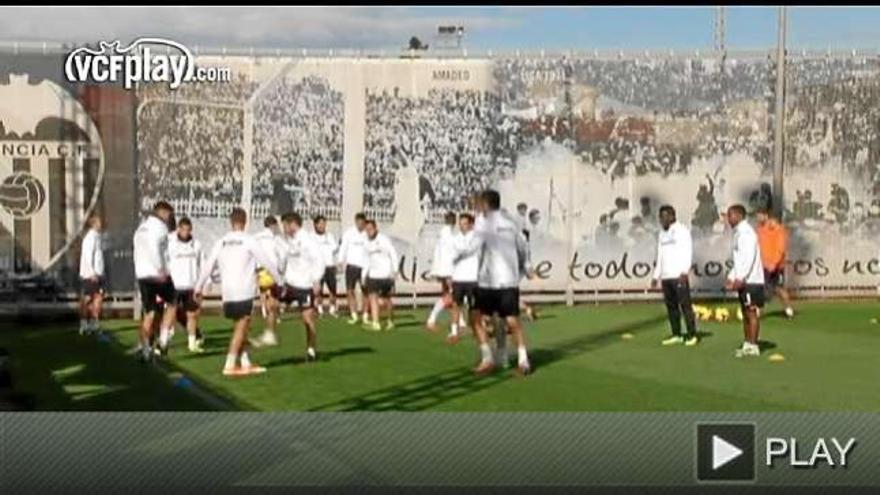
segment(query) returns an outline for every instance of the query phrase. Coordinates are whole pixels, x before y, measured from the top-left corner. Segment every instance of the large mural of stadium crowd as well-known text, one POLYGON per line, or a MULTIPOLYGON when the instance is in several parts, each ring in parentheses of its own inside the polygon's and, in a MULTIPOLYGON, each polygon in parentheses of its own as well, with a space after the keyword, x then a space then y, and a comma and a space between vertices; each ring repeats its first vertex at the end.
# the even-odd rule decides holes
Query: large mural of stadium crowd
MULTIPOLYGON (((375 59, 273 59, 201 58, 198 63, 231 66, 238 75, 233 83, 188 85, 172 91, 161 85, 138 89, 137 134, 139 191, 143 208, 160 198, 172 200, 180 214, 194 217, 197 233, 208 244, 221 233, 230 206, 246 203, 254 218, 290 210, 326 215, 340 231, 360 209, 377 219, 402 253, 398 290, 437 290, 425 277, 443 212, 466 210, 469 195, 488 186, 500 190, 505 207, 528 228, 532 258, 538 277, 525 283, 525 290, 552 290, 615 291, 647 288, 655 250, 658 207, 669 202, 695 237, 695 286, 704 291, 720 290, 728 264, 730 234, 722 218, 728 204, 743 203, 751 210, 772 204, 775 86, 774 62, 768 57, 615 58, 375 59)), ((787 65, 784 132, 785 178, 784 220, 791 232, 790 281, 802 287, 873 286, 880 272, 876 244, 880 221, 880 66, 876 58, 838 57, 792 58, 787 65)))

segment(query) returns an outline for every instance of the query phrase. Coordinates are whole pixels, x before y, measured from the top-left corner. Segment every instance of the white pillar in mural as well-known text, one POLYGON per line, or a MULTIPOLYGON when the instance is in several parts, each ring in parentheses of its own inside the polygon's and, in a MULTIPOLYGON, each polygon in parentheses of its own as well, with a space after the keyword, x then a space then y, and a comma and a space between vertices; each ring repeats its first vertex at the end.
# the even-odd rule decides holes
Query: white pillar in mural
POLYGON ((241 207, 247 212, 249 217, 253 216, 252 201, 254 147, 254 128, 253 105, 250 101, 245 104, 243 115, 243 135, 242 184, 241 207))
POLYGON ((343 86, 344 102, 344 150, 343 181, 341 185, 343 189, 343 197, 341 217, 342 226, 351 222, 354 215, 363 209, 365 165, 366 113, 366 98, 362 64, 356 63, 348 66, 345 82, 343 86))

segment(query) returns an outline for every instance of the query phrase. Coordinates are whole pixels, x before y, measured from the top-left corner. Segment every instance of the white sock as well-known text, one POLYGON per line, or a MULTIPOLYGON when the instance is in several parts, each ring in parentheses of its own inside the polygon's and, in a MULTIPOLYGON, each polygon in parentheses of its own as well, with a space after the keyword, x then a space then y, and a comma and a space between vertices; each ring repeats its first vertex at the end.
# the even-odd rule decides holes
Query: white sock
POLYGON ((318 309, 319 316, 324 314, 324 309, 323 305, 319 305, 317 309, 318 309))
POLYGON ((518 346, 518 362, 519 366, 528 366, 529 364, 526 347, 524 346, 518 346))
POLYGON ((308 347, 307 349, 307 353, 310 357, 314 358, 316 355, 315 349, 311 347, 308 347))
POLYGON ((362 316, 363 321, 366 322, 369 320, 369 314, 366 312, 364 312, 362 316))
POLYGON ((245 368, 250 367, 252 363, 251 363, 247 352, 243 351, 240 358, 241 366, 245 368))
POLYGON ((338 313, 338 306, 330 306, 330 311, 329 309, 330 314, 335 315, 338 313))
POLYGON ((160 331, 160 336, 159 340, 160 346, 164 347, 167 346, 170 338, 170 329, 166 328, 161 328, 160 331))
POLYGON ((453 336, 458 334, 458 325, 454 323, 453 323, 450 328, 450 335, 454 335, 453 336))
POLYGON ((193 348, 195 347, 197 342, 196 335, 194 334, 188 334, 188 344, 189 348, 193 348))
POLYGON ((458 326, 462 328, 466 328, 467 327, 467 323, 463 315, 460 315, 459 320, 458 326))
POLYGON ((429 316, 428 320, 428 324, 433 325, 436 321, 442 311, 445 309, 442 298, 436 301, 429 316))
POLYGON ((225 364, 224 369, 230 369, 234 368, 236 364, 237 356, 234 354, 227 354, 226 360, 225 364))
POLYGON ((80 329, 86 329, 89 327, 89 323, 87 319, 81 319, 80 322, 80 329))
POLYGON ((483 343, 485 344, 480 344, 480 348, 482 363, 493 363, 492 351, 488 343, 483 343))

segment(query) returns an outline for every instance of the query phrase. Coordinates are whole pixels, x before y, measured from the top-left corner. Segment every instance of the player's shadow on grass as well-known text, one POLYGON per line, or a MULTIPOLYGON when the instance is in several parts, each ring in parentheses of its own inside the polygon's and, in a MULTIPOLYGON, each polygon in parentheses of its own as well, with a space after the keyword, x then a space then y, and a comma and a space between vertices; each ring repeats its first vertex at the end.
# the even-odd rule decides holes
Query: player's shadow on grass
POLYGON ((774 349, 777 348, 777 344, 771 341, 759 340, 758 343, 759 348, 761 352, 774 349))
MULTIPOLYGON (((312 411, 414 411, 427 410, 454 399, 481 391, 503 382, 512 376, 513 370, 500 371, 485 377, 476 377, 469 368, 455 368, 409 381, 313 408, 312 411)), ((666 320, 665 315, 614 327, 603 332, 554 343, 552 348, 541 348, 534 350, 531 354, 532 363, 536 368, 578 354, 591 351, 618 341, 623 333, 631 333, 655 327, 658 323, 666 320)))
MULTIPOLYGON (((374 353, 375 349, 371 347, 361 346, 359 347, 350 347, 329 351, 319 352, 318 357, 318 363, 330 361, 336 358, 350 355, 359 354, 374 353)), ((264 365, 268 368, 278 367, 288 365, 297 365, 305 363, 305 356, 292 356, 286 358, 270 361, 264 365)))

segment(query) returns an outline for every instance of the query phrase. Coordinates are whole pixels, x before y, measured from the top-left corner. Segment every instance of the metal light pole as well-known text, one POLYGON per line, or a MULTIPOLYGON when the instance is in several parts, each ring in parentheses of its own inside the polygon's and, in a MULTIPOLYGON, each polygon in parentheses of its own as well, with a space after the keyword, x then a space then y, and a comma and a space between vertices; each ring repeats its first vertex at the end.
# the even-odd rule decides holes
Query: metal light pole
POLYGON ((784 136, 785 102, 786 26, 787 22, 786 15, 786 7, 781 6, 778 13, 778 35, 776 69, 776 91, 774 133, 773 201, 773 210, 780 218, 784 209, 783 200, 784 158, 784 136))

